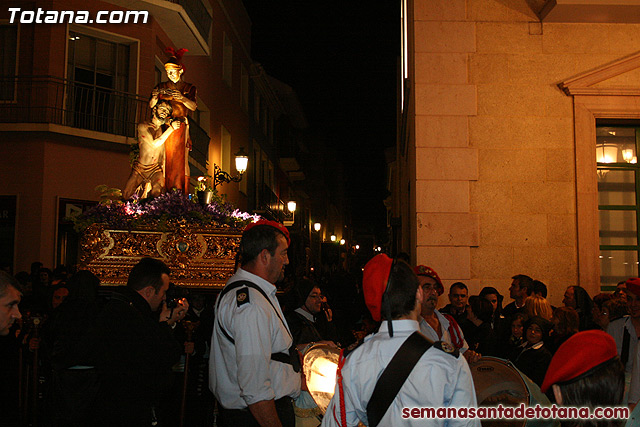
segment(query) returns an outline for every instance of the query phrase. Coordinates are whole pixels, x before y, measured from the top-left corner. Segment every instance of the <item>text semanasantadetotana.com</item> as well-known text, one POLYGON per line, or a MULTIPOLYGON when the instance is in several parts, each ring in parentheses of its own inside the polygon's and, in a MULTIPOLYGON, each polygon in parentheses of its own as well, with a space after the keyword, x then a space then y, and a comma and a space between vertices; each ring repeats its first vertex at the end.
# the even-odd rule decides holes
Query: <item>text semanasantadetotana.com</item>
POLYGON ((549 407, 537 405, 533 407, 527 407, 524 403, 517 407, 507 407, 500 405, 493 407, 462 407, 458 408, 452 407, 442 407, 438 408, 424 407, 402 408, 402 419, 468 419, 472 418, 483 419, 609 419, 614 418, 626 420, 629 416, 629 407, 598 407, 592 410, 587 407, 559 407, 554 404, 549 407))
POLYGON ((140 23, 144 24, 148 22, 149 16, 149 11, 116 10, 108 11, 98 11, 94 18, 89 11, 82 10, 76 11, 71 11, 43 10, 41 7, 36 10, 23 10, 20 8, 14 7, 8 9, 10 16, 9 22, 12 23, 30 24, 34 23, 55 24, 90 24, 94 23, 103 24, 119 24, 140 23))

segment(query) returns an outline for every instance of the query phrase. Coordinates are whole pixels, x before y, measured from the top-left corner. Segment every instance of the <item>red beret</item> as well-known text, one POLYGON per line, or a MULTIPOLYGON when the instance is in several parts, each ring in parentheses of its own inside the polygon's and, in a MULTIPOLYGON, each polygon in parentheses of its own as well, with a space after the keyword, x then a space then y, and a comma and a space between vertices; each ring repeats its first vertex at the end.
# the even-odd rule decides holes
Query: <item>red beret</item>
POLYGON ((379 254, 373 258, 365 265, 363 273, 363 292, 366 305, 375 321, 381 321, 381 311, 382 297, 386 289, 392 266, 393 260, 384 254, 379 254))
POLYGON ((243 232, 243 234, 252 228, 258 226, 269 226, 275 228, 285 236, 288 245, 290 245, 290 237, 288 229, 282 224, 277 222, 263 219, 261 219, 246 226, 243 232))
POLYGON ((436 272, 431 268, 427 266, 423 265, 419 265, 414 268, 414 273, 418 276, 424 276, 429 277, 435 280, 437 284, 437 289, 438 297, 444 293, 444 288, 441 280, 436 272))
POLYGON ((637 296, 640 296, 640 278, 629 278, 625 283, 626 289, 637 296))
POLYGON ((559 347, 552 359, 548 369, 541 388, 542 392, 546 392, 553 384, 563 383, 575 379, 590 370, 616 357, 617 353, 616 344, 612 336, 603 331, 595 330, 589 330, 574 334, 559 347))

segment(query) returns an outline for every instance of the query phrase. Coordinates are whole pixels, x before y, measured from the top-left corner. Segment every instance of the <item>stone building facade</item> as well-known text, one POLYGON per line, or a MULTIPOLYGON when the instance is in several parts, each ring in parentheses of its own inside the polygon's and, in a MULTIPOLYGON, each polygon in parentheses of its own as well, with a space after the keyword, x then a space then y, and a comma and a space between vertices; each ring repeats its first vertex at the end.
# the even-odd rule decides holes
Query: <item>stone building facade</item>
MULTIPOLYGON (((483 285, 497 287, 509 302, 508 290, 513 274, 526 274, 548 284, 551 302, 559 305, 566 286, 579 284, 593 294, 620 277, 638 276, 636 220, 603 217, 598 168, 603 166, 596 157, 597 127, 610 124, 633 128, 640 124, 640 2, 595 1, 581 2, 506 0, 406 0, 403 4, 403 42, 398 139, 390 211, 401 230, 394 249, 409 251, 414 261, 432 266, 448 284, 458 280, 470 284, 470 293, 477 293, 483 285), (613 234, 626 236, 620 251, 610 250, 603 238, 613 234)), ((637 217, 637 197, 624 208, 637 217)), ((624 166, 621 158, 613 162, 624 166)))

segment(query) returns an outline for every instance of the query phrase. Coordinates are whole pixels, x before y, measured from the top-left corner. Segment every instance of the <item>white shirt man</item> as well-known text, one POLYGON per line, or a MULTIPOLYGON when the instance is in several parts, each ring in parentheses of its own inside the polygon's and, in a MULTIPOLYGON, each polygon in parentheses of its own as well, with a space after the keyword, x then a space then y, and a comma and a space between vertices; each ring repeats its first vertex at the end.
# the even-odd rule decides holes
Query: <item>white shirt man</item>
POLYGON ((470 350, 461 328, 457 324, 452 326, 450 321, 436 309, 438 301, 438 296, 442 294, 444 290, 441 280, 435 271, 429 267, 422 265, 418 265, 414 270, 418 277, 419 283, 424 295, 421 307, 421 311, 419 319, 420 331, 428 338, 433 341, 443 341, 449 343, 459 350, 462 355, 470 362, 478 361, 480 355, 470 350))
MULTIPOLYGON (((410 267, 402 261, 392 264, 392 260, 382 253, 374 258, 365 266, 363 281, 365 300, 374 320, 385 318, 376 334, 368 336, 363 343, 348 355, 338 376, 342 375, 342 381, 336 385, 335 393, 328 407, 322 423, 322 427, 355 426, 360 421, 367 425, 372 423, 368 409, 379 379, 402 345, 415 333, 419 333, 418 318, 423 297, 423 293, 410 267), (394 307, 388 298, 383 296, 388 289, 389 294, 397 294, 394 307), (406 311, 412 297, 414 302, 413 310, 406 311), (390 313, 399 313, 394 316, 390 313)), ((430 425, 441 426, 481 426, 478 419, 414 419, 406 417, 410 414, 405 408, 475 407, 477 403, 472 378, 466 361, 451 347, 433 345, 424 352, 413 367, 391 403, 379 420, 378 426, 430 425)), ((386 408, 378 408, 380 413, 386 408)), ((372 406, 380 404, 377 400, 372 406)))
POLYGON ((284 269, 288 262, 287 250, 289 242, 288 231, 280 224, 270 221, 262 220, 245 227, 240 247, 242 267, 230 278, 216 303, 216 316, 213 330, 209 369, 211 390, 222 407, 220 425, 237 427, 248 425, 277 426, 295 424, 291 400, 300 394, 301 376, 295 372, 290 359, 293 344, 293 340, 276 297, 275 283, 284 277, 284 269), (243 282, 241 286, 233 287, 237 282, 243 282))

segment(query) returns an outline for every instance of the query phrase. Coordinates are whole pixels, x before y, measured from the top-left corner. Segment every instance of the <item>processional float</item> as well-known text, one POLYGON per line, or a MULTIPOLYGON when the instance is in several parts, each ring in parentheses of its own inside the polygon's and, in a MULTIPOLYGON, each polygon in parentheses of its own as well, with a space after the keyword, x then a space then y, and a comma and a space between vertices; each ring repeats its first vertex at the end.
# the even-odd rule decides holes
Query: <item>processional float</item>
POLYGON ((116 190, 116 197, 106 198, 103 203, 72 219, 82 234, 80 245, 80 267, 91 271, 100 278, 102 285, 124 285, 132 267, 144 256, 163 260, 172 270, 172 280, 175 285, 196 288, 222 288, 235 269, 235 257, 239 247, 242 228, 259 217, 236 210, 207 185, 209 177, 201 177, 195 190, 211 190, 200 196, 200 203, 196 203, 197 196, 188 194, 189 176, 188 152, 191 148, 189 129, 189 116, 197 107, 195 86, 182 80, 184 69, 181 60, 186 50, 167 48, 170 57, 165 64, 168 80, 157 85, 152 91, 149 103, 152 117, 145 117, 137 126, 137 141, 134 145, 131 173, 122 193, 116 190))

